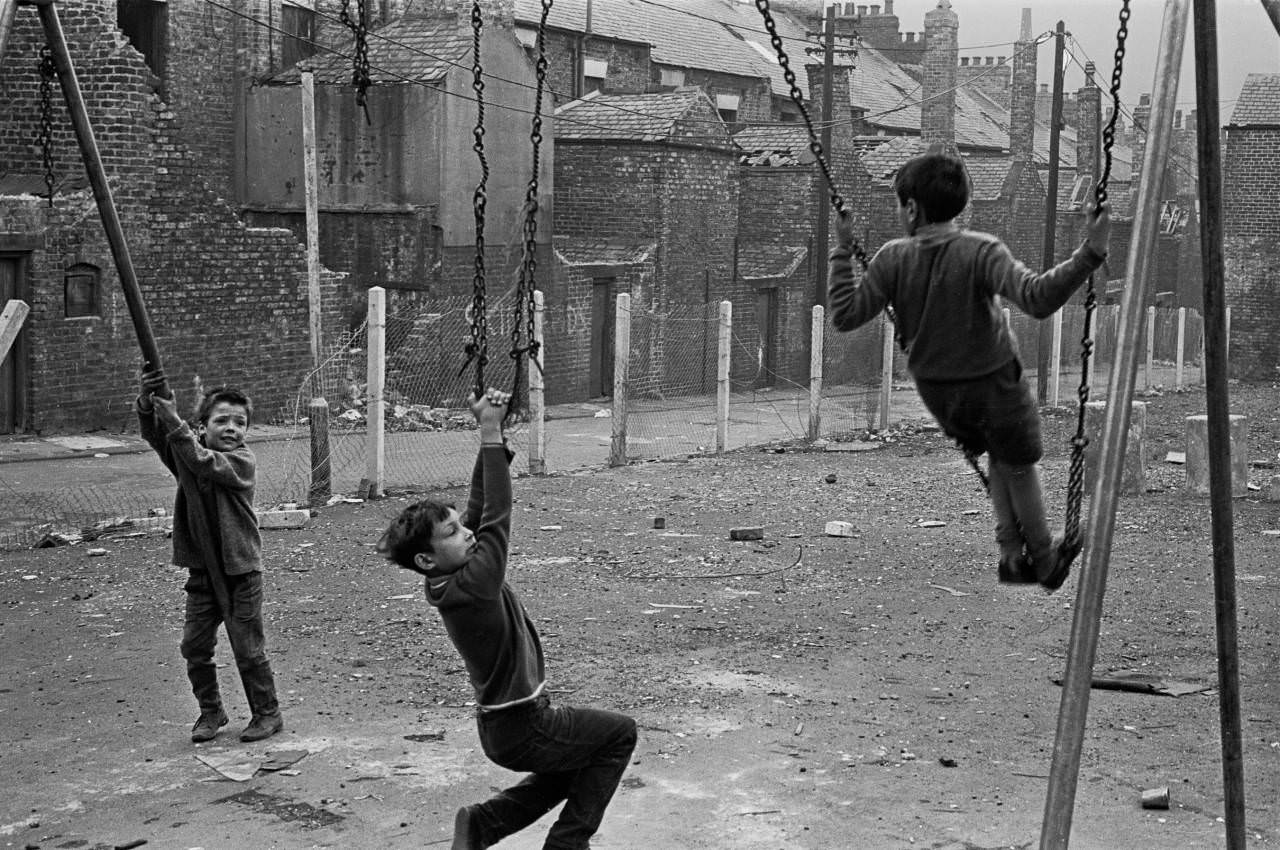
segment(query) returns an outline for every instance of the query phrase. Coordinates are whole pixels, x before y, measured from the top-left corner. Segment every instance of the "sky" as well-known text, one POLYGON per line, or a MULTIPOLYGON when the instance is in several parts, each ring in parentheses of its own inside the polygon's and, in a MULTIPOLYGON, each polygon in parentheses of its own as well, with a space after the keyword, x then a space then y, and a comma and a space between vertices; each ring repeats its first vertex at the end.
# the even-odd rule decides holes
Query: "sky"
MULTIPOLYGON (((1060 19, 1070 35, 1065 44, 1081 61, 1094 60, 1104 89, 1110 85, 1120 6, 1119 0, 950 0, 959 20, 960 56, 1012 55, 1012 42, 1019 37, 1022 8, 1032 9, 1032 32, 1037 35, 1053 29, 1060 19)), ((1280 73, 1280 37, 1272 26, 1260 0, 1217 0, 1221 124, 1227 122, 1248 72, 1280 73)), ((1121 99, 1127 107, 1136 103, 1141 93, 1152 92, 1164 6, 1163 0, 1132 0, 1121 99)), ((1185 43, 1177 108, 1186 112, 1195 108, 1194 43, 1190 26, 1185 43)), ((894 10, 904 31, 922 30, 925 13, 937 5, 937 0, 894 0, 894 10)), ((1052 83, 1053 39, 1041 45, 1037 65, 1037 83, 1052 83)), ((1083 84, 1083 73, 1068 55, 1065 59, 1065 87, 1070 93, 1083 84)), ((878 0, 857 0, 871 5, 878 0)))

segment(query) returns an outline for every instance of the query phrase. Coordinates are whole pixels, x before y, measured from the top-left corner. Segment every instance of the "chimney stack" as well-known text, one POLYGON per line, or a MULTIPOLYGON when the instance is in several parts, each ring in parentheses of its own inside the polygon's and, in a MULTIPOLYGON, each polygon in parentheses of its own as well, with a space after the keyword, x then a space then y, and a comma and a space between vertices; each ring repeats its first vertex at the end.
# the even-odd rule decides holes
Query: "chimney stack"
POLYGON ((938 0, 937 6, 925 15, 925 48, 923 64, 922 101, 920 108, 921 138, 926 147, 937 145, 948 151, 955 152, 955 92, 958 62, 958 17, 952 9, 950 0, 938 0))
POLYGON ((1010 112, 1009 147, 1013 162, 1028 163, 1033 162, 1036 98, 1037 53, 1032 32, 1031 8, 1023 8, 1020 35, 1015 45, 1010 96, 1010 112))
POLYGON ((1078 175, 1091 175, 1095 182, 1100 175, 1101 125, 1101 92, 1095 83, 1096 65, 1090 61, 1085 64, 1085 83, 1077 92, 1077 121, 1076 166, 1078 175))

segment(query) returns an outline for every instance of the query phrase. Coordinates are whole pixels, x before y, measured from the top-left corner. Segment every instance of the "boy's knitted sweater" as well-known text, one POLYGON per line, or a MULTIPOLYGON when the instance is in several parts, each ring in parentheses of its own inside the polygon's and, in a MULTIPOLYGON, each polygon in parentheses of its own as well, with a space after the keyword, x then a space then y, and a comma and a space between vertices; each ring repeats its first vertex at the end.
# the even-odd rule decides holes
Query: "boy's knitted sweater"
POLYGON ((261 569, 261 540, 253 505, 257 459, 245 444, 230 452, 209 449, 200 443, 188 423, 164 434, 153 413, 138 402, 135 406, 142 435, 177 479, 178 487, 175 499, 172 540, 174 565, 191 569, 220 569, 227 575, 247 574, 261 569))
POLYGON ((465 663, 480 710, 497 710, 528 702, 540 696, 545 687, 544 658, 537 631, 514 590, 505 580, 511 508, 510 458, 504 445, 482 445, 474 469, 467 509, 462 518, 463 525, 475 532, 474 549, 467 563, 455 572, 443 576, 428 574, 425 583, 427 601, 439 611, 449 636, 465 663))
POLYGON ((861 283, 854 274, 850 246, 838 246, 830 252, 829 300, 834 328, 849 332, 875 317, 887 304, 893 307, 899 344, 908 357, 908 368, 914 377, 934 381, 967 380, 992 373, 1017 357, 1016 341, 1003 318, 996 295, 1039 320, 1053 314, 1105 259, 1084 242, 1069 258, 1046 272, 1036 273, 1017 260, 997 237, 963 229, 953 221, 923 226, 915 235, 886 242, 872 259, 861 283))

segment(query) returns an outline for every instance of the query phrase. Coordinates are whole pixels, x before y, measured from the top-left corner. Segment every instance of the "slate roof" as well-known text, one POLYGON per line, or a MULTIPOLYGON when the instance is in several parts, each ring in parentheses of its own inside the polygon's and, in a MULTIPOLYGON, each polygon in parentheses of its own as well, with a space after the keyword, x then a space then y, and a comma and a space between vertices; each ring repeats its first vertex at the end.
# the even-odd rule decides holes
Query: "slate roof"
MULTIPOLYGON (((673 67, 696 69, 759 79, 769 78, 774 95, 785 96, 790 92, 761 17, 754 4, 706 0, 554 0, 547 27, 578 33, 587 33, 587 6, 591 8, 591 34, 599 37, 650 45, 652 62, 673 67)), ((803 24, 775 10, 772 14, 792 66, 807 96, 804 46, 810 43, 803 24)), ((535 27, 542 13, 540 0, 515 0, 515 20, 523 28, 535 27)))
MULTIPOLYGON (((455 17, 441 18, 405 16, 373 31, 367 41, 372 82, 377 83, 442 82, 452 67, 463 66, 470 73, 472 37, 470 25, 461 25, 455 17)), ((350 84, 352 80, 352 59, 322 51, 306 61, 314 70, 316 84, 350 84)), ((276 75, 271 81, 277 83, 297 83, 300 73, 296 66, 276 75)), ((349 57, 353 52, 352 42, 347 41, 334 48, 349 57)))
POLYGON ((789 278, 808 257, 808 249, 804 246, 788 246, 754 242, 741 244, 738 251, 738 269, 740 277, 746 280, 789 278))
POLYGON ((812 163, 814 159, 809 149, 809 135, 803 124, 786 123, 750 126, 733 135, 733 143, 744 152, 740 159, 740 164, 768 166, 792 166, 812 163))
POLYGON ((862 155, 862 163, 870 176, 872 184, 891 188, 894 174, 908 159, 925 152, 926 146, 918 137, 910 136, 887 137, 883 144, 869 149, 862 155))
POLYGON ((1280 74, 1250 73, 1244 83, 1229 123, 1233 126, 1263 125, 1270 126, 1280 126, 1280 74))
POLYGON ((966 169, 970 177, 971 187, 971 200, 977 201, 999 200, 1005 181, 1009 173, 1012 160, 1009 156, 971 156, 964 158, 966 169))
POLYGON ((684 89, 666 93, 609 95, 595 92, 581 99, 569 102, 556 109, 555 136, 557 141, 576 140, 606 140, 636 142, 656 142, 677 138, 729 145, 728 128, 717 120, 714 108, 706 94, 699 89, 684 89), (678 123, 686 117, 691 123, 682 131, 678 123), (699 110, 699 104, 705 104, 705 109, 699 110), (690 125, 697 133, 689 131, 690 125))

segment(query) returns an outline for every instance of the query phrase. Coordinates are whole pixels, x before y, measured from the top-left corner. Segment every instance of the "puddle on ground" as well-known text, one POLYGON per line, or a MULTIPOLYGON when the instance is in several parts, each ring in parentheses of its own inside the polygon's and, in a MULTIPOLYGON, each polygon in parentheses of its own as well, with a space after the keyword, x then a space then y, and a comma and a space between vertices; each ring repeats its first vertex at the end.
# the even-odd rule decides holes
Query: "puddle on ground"
POLYGON ((254 790, 248 790, 214 801, 216 803, 236 803, 247 806, 259 813, 274 815, 283 821, 295 823, 306 829, 315 829, 333 825, 342 821, 345 817, 313 805, 274 795, 264 794, 254 790))

